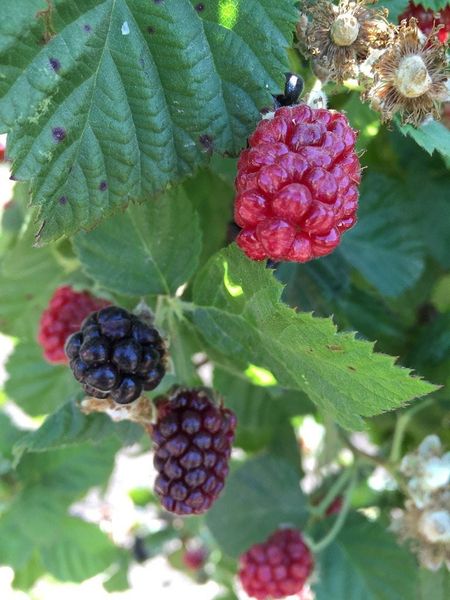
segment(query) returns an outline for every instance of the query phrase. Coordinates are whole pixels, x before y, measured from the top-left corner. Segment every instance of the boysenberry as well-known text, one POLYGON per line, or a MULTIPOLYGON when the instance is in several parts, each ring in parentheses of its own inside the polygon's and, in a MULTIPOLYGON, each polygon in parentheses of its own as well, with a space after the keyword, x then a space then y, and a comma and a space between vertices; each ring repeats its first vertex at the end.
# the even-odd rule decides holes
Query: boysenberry
POLYGON ((159 401, 157 421, 152 430, 152 436, 155 446, 154 465, 159 474, 155 483, 155 490, 163 505, 168 511, 181 515, 201 514, 208 510, 223 489, 228 472, 228 465, 236 424, 236 418, 233 412, 215 404, 205 391, 193 389, 189 390, 178 389, 169 397, 159 401))
POLYGON ((39 325, 38 340, 44 351, 44 356, 48 362, 64 364, 79 354, 75 350, 81 338, 74 338, 66 356, 64 346, 68 337, 79 329, 84 319, 91 313, 109 305, 107 301, 94 297, 86 292, 77 292, 69 286, 63 286, 56 289, 50 301, 48 306, 42 314, 39 325))
POLYGON ((85 318, 80 331, 73 334, 66 342, 66 353, 70 361, 70 366, 76 379, 83 385, 83 389, 90 395, 97 398, 109 398, 120 404, 128 404, 139 398, 143 389, 148 390, 156 388, 165 374, 166 352, 163 340, 157 330, 151 327, 124 309, 114 306, 109 306, 91 314, 85 318))
POLYGON ((355 150, 356 134, 343 114, 326 109, 312 109, 304 103, 296 106, 279 108, 272 118, 262 120, 249 140, 249 148, 243 151, 239 161, 236 182, 235 221, 242 229, 236 242, 252 260, 270 259, 303 262, 331 253, 339 243, 341 234, 355 224, 360 178, 360 165, 355 150))
POLYGON ((240 558, 239 569, 239 577, 243 587, 249 596, 258 600, 278 599, 297 594, 301 591, 313 569, 313 558, 308 548, 305 544, 299 531, 292 529, 279 529, 264 542, 253 546, 240 558))

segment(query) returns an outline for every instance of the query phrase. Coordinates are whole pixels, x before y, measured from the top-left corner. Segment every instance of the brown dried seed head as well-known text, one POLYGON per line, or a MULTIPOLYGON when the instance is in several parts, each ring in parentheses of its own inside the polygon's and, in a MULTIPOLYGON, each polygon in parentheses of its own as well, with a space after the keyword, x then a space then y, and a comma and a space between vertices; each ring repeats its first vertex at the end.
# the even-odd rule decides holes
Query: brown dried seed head
POLYGON ((369 101, 373 109, 380 112, 383 121, 390 121, 396 113, 400 115, 403 123, 410 123, 417 126, 430 116, 439 120, 441 113, 440 103, 448 97, 447 87, 449 74, 448 63, 444 47, 440 44, 434 29, 428 38, 424 38, 418 27, 415 19, 410 19, 408 23, 404 20, 400 25, 396 38, 392 44, 373 65, 373 83, 363 95, 363 99, 369 101))
POLYGON ((304 46, 308 55, 327 72, 330 80, 341 82, 345 79, 357 77, 359 72, 359 66, 367 57, 373 48, 384 48, 393 36, 393 26, 388 23, 385 10, 377 10, 368 7, 372 0, 341 0, 337 6, 328 0, 319 0, 306 7, 305 11, 309 17, 309 21, 304 37, 304 46))

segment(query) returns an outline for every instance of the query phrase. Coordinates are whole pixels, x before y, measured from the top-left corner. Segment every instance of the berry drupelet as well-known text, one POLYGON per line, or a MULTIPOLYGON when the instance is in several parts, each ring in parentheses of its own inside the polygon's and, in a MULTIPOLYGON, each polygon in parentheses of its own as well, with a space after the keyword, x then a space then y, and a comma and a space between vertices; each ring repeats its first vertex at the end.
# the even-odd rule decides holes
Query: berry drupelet
POLYGON ((205 391, 193 389, 177 389, 167 398, 163 398, 158 404, 157 422, 152 429, 152 436, 155 446, 154 465, 159 474, 155 483, 155 490, 166 510, 181 515, 201 514, 208 510, 222 491, 228 472, 228 466, 236 424, 236 418, 233 412, 215 404, 205 391))
POLYGON ((279 529, 264 542, 253 546, 240 558, 239 567, 239 578, 246 593, 257 600, 270 600, 298 594, 303 588, 313 569, 313 558, 308 548, 305 544, 299 531, 295 529, 279 529))
POLYGON ((69 286, 63 286, 56 289, 47 307, 42 314, 39 326, 38 341, 43 349, 45 358, 48 362, 58 364, 67 364, 68 360, 65 354, 64 347, 67 338, 79 329, 84 319, 91 313, 109 305, 107 301, 97 298, 86 292, 77 292, 69 286))
POLYGON ((115 306, 111 306, 91 314, 83 323, 81 329, 67 340, 65 351, 75 378, 81 383, 84 390, 88 395, 102 399, 109 398, 120 404, 128 404, 139 398, 143 390, 151 390, 157 387, 165 373, 166 350, 162 339, 158 331, 124 309, 115 306))
POLYGON ((313 109, 304 103, 295 106, 279 108, 271 118, 263 118, 249 140, 249 148, 242 152, 238 164, 238 172, 236 180, 235 221, 242 229, 237 239, 237 243, 252 260, 266 260, 304 262, 329 254, 339 245, 341 235, 355 224, 359 196, 360 164, 355 149, 356 134, 342 113, 325 109, 313 109))

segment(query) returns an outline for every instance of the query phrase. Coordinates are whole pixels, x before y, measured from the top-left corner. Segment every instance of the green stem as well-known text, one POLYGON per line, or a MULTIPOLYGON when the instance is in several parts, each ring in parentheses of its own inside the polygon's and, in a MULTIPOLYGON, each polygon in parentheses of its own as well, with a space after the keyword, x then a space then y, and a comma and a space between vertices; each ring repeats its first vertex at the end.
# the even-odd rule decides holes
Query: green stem
POLYGON ((336 518, 335 522, 327 534, 318 542, 311 542, 310 540, 311 549, 315 554, 319 553, 332 543, 336 537, 337 537, 345 522, 350 508, 351 498, 357 479, 357 469, 355 464, 352 471, 352 476, 348 487, 344 495, 342 507, 336 518))
POLYGON ((393 439, 389 460, 392 465, 399 461, 402 454, 402 446, 406 430, 412 417, 425 408, 433 404, 433 400, 430 398, 423 402, 415 405, 400 415, 398 415, 395 429, 393 439))
POLYGON ((349 479, 352 473, 352 469, 345 469, 338 477, 330 488, 325 496, 317 506, 310 506, 310 512, 314 515, 320 517, 324 515, 326 511, 333 501, 338 495, 345 486, 349 479))

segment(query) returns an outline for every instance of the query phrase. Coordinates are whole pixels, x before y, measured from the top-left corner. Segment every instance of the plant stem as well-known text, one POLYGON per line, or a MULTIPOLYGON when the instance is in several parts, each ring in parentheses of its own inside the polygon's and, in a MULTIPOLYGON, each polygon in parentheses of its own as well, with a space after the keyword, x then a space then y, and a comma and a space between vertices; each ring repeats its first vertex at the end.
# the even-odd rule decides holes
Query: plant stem
POLYGON ((389 462, 394 464, 399 461, 402 453, 402 446, 405 433, 408 425, 413 416, 433 403, 433 399, 429 398, 423 402, 415 405, 400 415, 398 415, 390 454, 389 458, 389 462))
POLYGON ((324 498, 320 502, 317 506, 310 506, 310 512, 314 515, 321 517, 326 511, 336 497, 341 491, 344 488, 352 473, 352 469, 345 469, 339 476, 330 488, 324 498))
POLYGON ((327 534, 318 542, 314 542, 310 541, 311 549, 316 554, 324 550, 327 546, 331 544, 337 536, 342 528, 345 522, 350 508, 351 498, 357 479, 357 469, 355 464, 352 470, 352 476, 348 487, 344 495, 342 507, 336 518, 335 522, 327 534))

